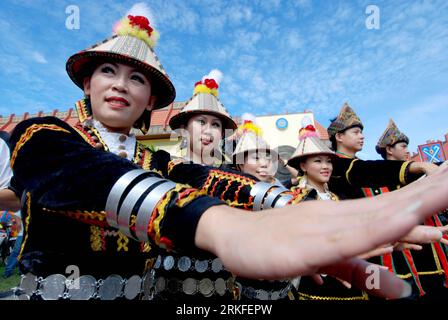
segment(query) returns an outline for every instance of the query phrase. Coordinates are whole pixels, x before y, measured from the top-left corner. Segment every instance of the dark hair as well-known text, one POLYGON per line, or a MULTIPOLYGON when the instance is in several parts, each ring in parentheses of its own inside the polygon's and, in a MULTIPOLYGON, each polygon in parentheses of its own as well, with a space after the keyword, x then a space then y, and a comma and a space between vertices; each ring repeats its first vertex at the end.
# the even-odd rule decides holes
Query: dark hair
MULTIPOLYGON (((331 143, 331 148, 333 151, 337 151, 337 146, 336 142, 335 135, 333 135, 329 137, 329 139, 331 143)), ((337 117, 333 117, 335 118, 330 119, 330 123, 332 124, 335 120, 336 122, 337 117)))
POLYGON ((381 156, 384 160, 387 160, 387 153, 386 148, 378 148, 377 151, 381 156))
POLYGON ((8 143, 10 138, 10 134, 8 132, 4 131, 0 131, 0 139, 4 140, 7 144, 8 143))
POLYGON ((297 164, 297 168, 294 168, 298 171, 298 175, 300 176, 303 176, 305 173, 302 169, 300 164, 305 163, 308 158, 308 156, 305 156, 304 158, 303 156, 297 164))
POLYGON ((303 156, 303 157, 291 159, 288 161, 288 165, 293 168, 297 170, 299 174, 299 175, 303 175, 303 171, 301 169, 300 164, 305 162, 308 157, 309 156, 303 156))
POLYGON ((335 137, 335 135, 332 136, 331 135, 329 139, 331 143, 331 148, 333 151, 337 151, 337 143, 335 137))

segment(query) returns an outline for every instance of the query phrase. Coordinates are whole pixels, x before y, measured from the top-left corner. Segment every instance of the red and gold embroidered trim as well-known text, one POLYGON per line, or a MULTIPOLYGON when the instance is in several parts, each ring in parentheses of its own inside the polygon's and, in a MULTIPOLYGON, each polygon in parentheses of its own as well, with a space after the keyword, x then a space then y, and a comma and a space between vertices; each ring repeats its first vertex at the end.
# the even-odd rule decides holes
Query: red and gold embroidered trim
POLYGON ((94 127, 89 127, 89 129, 87 129, 93 133, 91 134, 85 130, 81 123, 78 123, 78 124, 74 126, 74 128, 86 142, 90 144, 91 146, 96 147, 97 142, 92 138, 95 137, 99 140, 97 141, 102 144, 103 148, 105 151, 109 151, 109 149, 99 133, 94 127))
POLYGON ((164 198, 157 205, 152 214, 148 228, 148 234, 153 238, 154 242, 158 245, 160 244, 160 239, 161 235, 160 230, 160 224, 165 215, 166 209, 167 206, 174 192, 176 192, 177 187, 173 190, 172 190, 165 194, 164 198))
POLYGON ((90 242, 92 251, 102 251, 106 250, 106 245, 104 239, 104 233, 101 231, 104 229, 102 229, 97 226, 90 226, 90 242))
POLYGON ((104 211, 97 212, 95 211, 60 211, 52 210, 47 208, 43 208, 42 210, 48 213, 58 214, 67 216, 76 220, 84 222, 89 224, 96 225, 102 227, 107 227, 108 225, 106 219, 106 212, 104 211))
POLYGON ((58 131, 67 133, 71 133, 67 130, 56 125, 42 124, 34 124, 27 128, 25 132, 20 138, 16 145, 11 157, 10 164, 12 168, 14 165, 15 160, 20 150, 25 144, 25 143, 29 141, 35 133, 41 130, 47 130, 58 131))
POLYGON ((290 202, 290 204, 297 204, 301 202, 306 196, 309 192, 311 190, 305 189, 307 188, 302 188, 295 186, 291 188, 291 193, 292 191, 293 198, 290 202))
POLYGON ((79 121, 82 122, 83 122, 91 116, 86 104, 85 99, 81 99, 83 100, 79 100, 75 105, 78 116, 79 121))
POLYGON ((90 233, 91 233, 90 237, 91 247, 93 251, 106 251, 106 237, 113 237, 118 239, 116 241, 117 245, 116 251, 118 252, 122 250, 127 252, 129 250, 128 245, 130 239, 119 231, 111 230, 107 230, 103 228, 96 226, 92 225, 90 228, 90 233))
POLYGON ((201 196, 206 195, 205 191, 203 191, 191 188, 186 188, 186 185, 178 184, 174 189, 165 194, 165 196, 161 199, 152 213, 147 232, 157 245, 159 246, 163 243, 168 250, 172 245, 171 241, 161 235, 161 224, 165 216, 167 208, 173 199, 173 197, 177 197, 176 201, 176 205, 181 208, 190 203, 195 199, 201 196))
POLYGON ((26 206, 27 208, 26 213, 27 215, 25 220, 25 225, 24 229, 25 229, 24 235, 25 235, 21 246, 19 254, 17 258, 19 260, 20 260, 25 246, 26 240, 27 242, 29 232, 28 231, 31 218, 31 196, 29 192, 27 192, 26 195, 26 206))
POLYGON ((182 189, 186 190, 181 191, 181 188, 178 190, 179 194, 177 202, 177 206, 181 208, 187 205, 193 201, 195 199, 201 196, 204 196, 208 194, 203 190, 199 190, 192 188, 184 189, 187 186, 183 184, 182 189))
POLYGON ((143 144, 137 141, 136 150, 134 157, 133 162, 145 170, 150 170, 151 168, 152 153, 150 149, 149 149, 143 144))
POLYGON ((253 197, 249 196, 249 200, 247 203, 243 203, 239 202, 239 195, 241 190, 245 186, 253 187, 256 181, 250 178, 240 175, 226 172, 218 170, 211 170, 201 190, 205 191, 207 195, 218 198, 224 201, 231 206, 241 206, 245 209, 251 209, 253 205, 253 197), (226 198, 226 192, 222 192, 219 194, 215 193, 218 186, 225 186, 223 190, 227 191, 233 183, 238 183, 239 185, 235 193, 233 199, 229 198, 226 198))
POLYGON ((78 124, 73 127, 82 138, 88 143, 92 146, 95 146, 95 143, 90 135, 84 130, 80 124, 78 124))
POLYGON ((184 159, 180 158, 176 158, 169 161, 167 171, 169 176, 171 173, 171 172, 175 166, 184 162, 184 159))

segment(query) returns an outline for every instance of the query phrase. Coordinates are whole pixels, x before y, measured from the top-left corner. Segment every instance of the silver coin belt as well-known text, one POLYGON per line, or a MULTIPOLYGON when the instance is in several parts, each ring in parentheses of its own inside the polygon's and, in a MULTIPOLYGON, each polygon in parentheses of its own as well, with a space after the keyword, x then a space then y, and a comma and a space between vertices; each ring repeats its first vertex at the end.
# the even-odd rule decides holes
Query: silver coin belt
POLYGON ((155 269, 163 269, 167 271, 173 270, 178 270, 182 272, 195 271, 199 273, 203 273, 207 271, 212 271, 215 273, 222 271, 226 271, 220 259, 219 258, 209 259, 202 260, 188 257, 189 256, 174 257, 170 255, 164 256, 159 255, 156 260, 153 267, 155 269))
MULTIPOLYGON (((139 293, 143 292, 142 285, 143 280, 140 276, 135 275, 127 279, 115 274, 110 275, 104 279, 97 279, 90 275, 83 275, 75 279, 67 279, 63 274, 54 274, 50 275, 45 278, 36 276, 29 273, 22 276, 19 288, 21 292, 18 298, 21 300, 29 300, 31 296, 38 296, 44 300, 57 300, 61 299, 68 300, 87 300, 91 299, 110 300, 114 300, 118 298, 125 298, 129 300, 135 299, 139 293)), ((147 277, 153 276, 148 272, 147 277)))
MULTIPOLYGON (((214 295, 224 296, 228 292, 232 293, 235 286, 234 277, 230 277, 227 279, 219 278, 215 280, 207 278, 200 279, 188 278, 184 279, 184 280, 173 278, 156 277, 150 292, 153 293, 148 296, 150 300, 155 295, 166 293, 173 294, 180 294, 192 295, 201 294, 205 297, 211 297, 214 295)), ((143 299, 147 299, 146 295, 143 299)))
MULTIPOLYGON (((226 279, 220 278, 214 280, 207 278, 200 279, 188 278, 182 280, 175 278, 156 277, 154 281, 153 288, 155 294, 159 294, 163 292, 167 292, 173 294, 180 293, 184 293, 188 295, 202 294, 205 297, 210 297, 216 294, 220 296, 224 296, 226 292, 233 292, 235 284, 233 275, 226 279)), ((156 274, 158 269, 167 271, 174 270, 178 270, 182 272, 195 271, 198 273, 203 273, 207 271, 212 271, 215 273, 226 271, 219 258, 204 260, 196 259, 185 256, 180 257, 166 256, 163 257, 159 255, 153 267, 156 274)))
POLYGON ((289 280, 288 283, 285 288, 284 288, 280 290, 274 290, 270 291, 262 289, 256 289, 252 287, 248 286, 241 286, 238 284, 240 287, 241 295, 245 297, 250 299, 261 300, 277 300, 285 298, 288 294, 292 287, 292 284, 289 280))

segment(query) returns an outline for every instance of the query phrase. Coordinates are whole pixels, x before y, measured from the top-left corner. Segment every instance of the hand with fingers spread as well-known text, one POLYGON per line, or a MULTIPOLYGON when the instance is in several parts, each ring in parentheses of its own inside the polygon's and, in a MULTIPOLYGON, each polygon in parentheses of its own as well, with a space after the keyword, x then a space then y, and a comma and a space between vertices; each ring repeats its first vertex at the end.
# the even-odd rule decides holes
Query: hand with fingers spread
POLYGON ((394 246, 388 245, 384 245, 386 246, 381 246, 375 249, 369 251, 360 255, 358 255, 358 258, 367 260, 373 257, 380 256, 388 253, 392 253, 394 249, 394 246))
POLYGON ((421 244, 426 244, 430 243, 439 242, 446 244, 448 243, 448 241, 442 237, 447 234, 448 230, 448 226, 438 227, 427 226, 423 225, 420 225, 413 228, 410 232, 400 239, 399 243, 394 246, 398 249, 407 249, 421 250, 421 244))
POLYGON ((397 251, 403 251, 408 249, 411 250, 415 250, 419 251, 423 249, 424 248, 420 245, 415 244, 411 243, 401 242, 396 242, 393 247, 394 250, 397 251))
POLYGON ((399 298, 411 293, 410 286, 390 272, 382 269, 378 269, 378 276, 381 281, 380 289, 365 286, 370 274, 366 268, 372 267, 370 263, 355 257, 385 244, 394 242, 404 237, 425 218, 442 209, 448 207, 448 168, 443 167, 427 178, 414 184, 375 199, 364 199, 335 202, 312 201, 293 206, 269 210, 256 215, 247 214, 237 210, 223 206, 216 206, 208 209, 199 221, 195 239, 198 247, 215 253, 227 268, 240 276, 258 279, 279 279, 317 273, 325 273, 350 282, 371 294, 389 298, 399 298))

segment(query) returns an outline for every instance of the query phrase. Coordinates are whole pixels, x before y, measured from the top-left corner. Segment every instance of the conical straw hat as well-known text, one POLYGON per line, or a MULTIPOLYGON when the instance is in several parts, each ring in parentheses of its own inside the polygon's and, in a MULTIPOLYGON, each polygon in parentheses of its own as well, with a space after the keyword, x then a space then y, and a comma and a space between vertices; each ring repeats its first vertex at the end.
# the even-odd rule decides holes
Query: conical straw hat
POLYGON ((324 155, 335 156, 335 154, 320 138, 314 126, 309 118, 305 118, 302 123, 302 127, 299 132, 299 142, 298 146, 288 162, 288 165, 298 169, 301 158, 312 155, 324 155))
MULTIPOLYGON (((154 108, 156 109, 164 107, 172 103, 175 97, 175 89, 153 49, 159 37, 158 33, 155 29, 151 27, 147 18, 143 16, 135 16, 129 15, 117 23, 114 28, 114 35, 111 37, 71 56, 66 63, 66 69, 68 74, 74 83, 82 89, 84 78, 90 76, 96 66, 101 63, 111 61, 126 63, 134 66, 146 74, 151 81, 152 90, 157 97, 154 108)), ((150 112, 145 111, 144 116, 145 130, 149 127, 150 112)), ((88 110, 86 115, 83 114, 83 117, 90 115, 92 111, 88 110)), ((81 122, 85 120, 80 117, 81 122)))
MULTIPOLYGON (((210 114, 219 118, 223 123, 223 129, 236 129, 237 127, 236 123, 230 116, 218 97, 218 88, 219 86, 217 81, 211 77, 205 76, 204 79, 195 84, 193 95, 179 113, 171 118, 169 124, 172 130, 179 129, 182 125, 186 125, 191 116, 197 114, 210 114)), ((214 70, 209 74, 213 74, 213 72, 218 70, 214 70)))
POLYGON ((239 159, 238 155, 242 156, 247 152, 252 152, 264 150, 269 151, 273 158, 278 158, 278 154, 275 150, 271 149, 268 143, 263 139, 262 134, 262 129, 255 124, 255 117, 246 113, 243 117, 243 124, 239 126, 235 135, 238 140, 238 142, 233 153, 233 157, 239 159))

